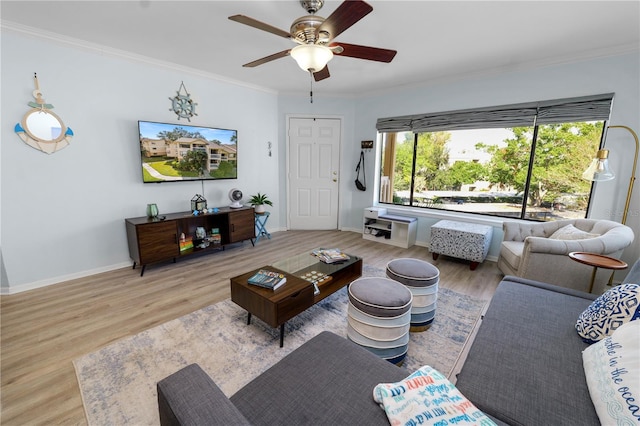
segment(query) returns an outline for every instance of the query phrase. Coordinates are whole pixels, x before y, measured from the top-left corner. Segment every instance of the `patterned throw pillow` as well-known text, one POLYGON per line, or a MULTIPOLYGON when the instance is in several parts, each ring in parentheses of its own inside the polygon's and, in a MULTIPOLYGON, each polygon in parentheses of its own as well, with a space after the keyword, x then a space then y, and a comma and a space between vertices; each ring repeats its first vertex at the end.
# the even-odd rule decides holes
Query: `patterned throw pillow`
POLYGON ((476 407, 441 373, 429 366, 424 366, 400 382, 379 384, 374 388, 373 395, 374 399, 385 411, 391 425, 447 424, 495 426, 494 422, 476 407))
POLYGON ((577 228, 574 225, 570 224, 556 230, 549 238, 551 239, 566 240, 577 240, 593 238, 600 236, 599 234, 589 233, 581 230, 577 228))
POLYGON ((619 327, 623 324, 640 318, 640 284, 622 284, 609 290, 595 300, 579 317, 575 326, 578 333, 587 343, 594 343, 610 335, 619 327))
POLYGON ((611 335, 585 349, 582 354, 585 375, 590 395, 600 421, 604 425, 638 425, 640 421, 640 413, 638 401, 640 401, 640 338, 640 321, 632 321, 622 325, 611 335))

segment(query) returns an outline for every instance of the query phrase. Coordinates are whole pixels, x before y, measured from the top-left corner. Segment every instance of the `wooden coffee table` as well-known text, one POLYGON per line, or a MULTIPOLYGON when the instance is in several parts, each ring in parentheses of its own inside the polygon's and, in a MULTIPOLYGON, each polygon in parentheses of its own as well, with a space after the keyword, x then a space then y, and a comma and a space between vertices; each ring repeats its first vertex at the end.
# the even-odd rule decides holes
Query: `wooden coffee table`
POLYGON ((362 275, 362 258, 350 255, 350 260, 337 264, 327 264, 320 261, 308 252, 278 261, 271 265, 261 267, 230 279, 231 300, 248 312, 247 324, 250 324, 252 315, 256 316, 273 328, 280 327, 280 347, 283 347, 285 322, 289 320, 350 283, 362 275), (248 284, 247 279, 260 269, 267 269, 284 273, 287 279, 286 283, 275 291, 257 286, 248 284), (315 289, 313 283, 300 277, 313 271, 326 275, 326 279, 317 284, 318 292, 314 294, 315 289))
POLYGON ((590 293, 592 292, 596 275, 597 269, 600 268, 615 270, 625 269, 629 266, 625 262, 615 258, 599 254, 584 252, 572 252, 568 254, 570 258, 576 261, 593 267, 590 284, 588 291, 590 293))

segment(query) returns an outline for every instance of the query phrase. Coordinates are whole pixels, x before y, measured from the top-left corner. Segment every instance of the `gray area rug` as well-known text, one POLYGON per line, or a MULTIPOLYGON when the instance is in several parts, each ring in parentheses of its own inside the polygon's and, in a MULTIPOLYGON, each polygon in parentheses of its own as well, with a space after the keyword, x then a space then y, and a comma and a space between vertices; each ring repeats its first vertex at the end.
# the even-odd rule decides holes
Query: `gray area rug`
MULTIPOLYGON (((156 385, 158 381, 191 363, 198 363, 213 379, 226 395, 230 396, 283 357, 320 332, 327 329, 346 338, 348 290, 344 288, 293 319, 286 324, 284 347, 279 349, 279 332, 254 317, 251 325, 246 325, 247 313, 228 299, 119 341, 75 360, 74 365, 81 392, 87 420, 90 425, 159 425, 156 385)), ((408 353, 402 366, 412 371, 428 364, 446 375, 452 371, 486 303, 444 288, 439 288, 436 317, 431 328, 425 332, 411 333, 408 353)), ((363 276, 384 276, 384 271, 365 266, 363 276)))

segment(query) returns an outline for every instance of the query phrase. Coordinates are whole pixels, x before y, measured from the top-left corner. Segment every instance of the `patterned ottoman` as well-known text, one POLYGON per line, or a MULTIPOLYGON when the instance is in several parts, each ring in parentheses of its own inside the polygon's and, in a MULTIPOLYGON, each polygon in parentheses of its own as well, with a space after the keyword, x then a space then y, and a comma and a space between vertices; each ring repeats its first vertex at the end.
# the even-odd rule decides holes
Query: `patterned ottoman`
POLYGON ((430 251, 432 252, 433 258, 435 261, 440 254, 471 261, 470 269, 475 270, 479 263, 483 262, 487 255, 491 242, 493 230, 492 226, 446 220, 441 220, 431 227, 430 251))
POLYGON ((410 290, 413 296, 411 311, 410 331, 415 332, 425 331, 430 327, 435 317, 439 278, 439 270, 434 265, 422 260, 410 258, 401 258, 390 261, 387 265, 386 270, 387 276, 405 286, 410 290))
POLYGON ((408 347, 412 297, 411 292, 402 285, 390 279, 377 277, 366 277, 357 279, 350 284, 348 291, 349 301, 348 305, 347 334, 348 339, 386 360, 397 365, 401 365, 406 355, 408 347))

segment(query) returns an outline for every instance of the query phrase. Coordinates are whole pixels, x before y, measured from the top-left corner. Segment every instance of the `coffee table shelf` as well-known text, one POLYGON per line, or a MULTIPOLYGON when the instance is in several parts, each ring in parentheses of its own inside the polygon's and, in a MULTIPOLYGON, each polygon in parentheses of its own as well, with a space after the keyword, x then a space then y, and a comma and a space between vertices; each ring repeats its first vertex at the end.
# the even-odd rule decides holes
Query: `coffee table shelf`
POLYGON ((351 260, 337 264, 325 264, 308 253, 277 261, 273 265, 264 266, 230 279, 231 295, 231 300, 249 312, 247 321, 249 325, 253 314, 273 328, 280 327, 280 348, 284 344, 284 326, 287 321, 350 283, 362 275, 362 261, 360 257, 349 255, 351 260), (287 279, 286 283, 275 291, 257 286, 248 284, 247 280, 260 269, 268 269, 284 273, 287 279), (331 277, 328 281, 319 283, 319 294, 314 295, 314 285, 310 282, 300 277, 309 271, 316 271, 331 277))

